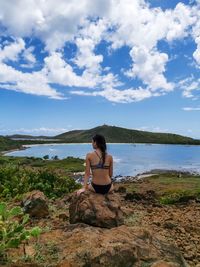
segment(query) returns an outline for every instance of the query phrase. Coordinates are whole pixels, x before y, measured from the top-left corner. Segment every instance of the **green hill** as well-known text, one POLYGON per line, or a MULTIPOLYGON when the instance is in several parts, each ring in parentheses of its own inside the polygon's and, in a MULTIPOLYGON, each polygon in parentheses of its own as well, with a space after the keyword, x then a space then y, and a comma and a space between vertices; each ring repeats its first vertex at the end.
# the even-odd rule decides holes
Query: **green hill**
POLYGON ((13 139, 20 139, 18 140, 23 139, 27 139, 25 140, 32 139, 52 139, 52 136, 39 136, 25 135, 19 134, 15 134, 13 135, 6 135, 5 137, 13 139))
POLYGON ((125 128, 113 126, 104 125, 100 126, 87 130, 78 130, 70 131, 53 137, 58 138, 63 140, 63 141, 68 143, 72 142, 73 143, 78 142, 82 143, 83 142, 91 142, 92 137, 96 134, 101 134, 105 136, 107 142, 112 143, 148 143, 171 144, 195 144, 200 145, 200 140, 196 140, 188 137, 175 134, 165 133, 157 133, 145 131, 127 129, 125 128))
POLYGON ((19 141, 12 140, 9 138, 2 136, 0 136, 0 152, 3 151, 15 149, 21 148, 22 147, 21 143, 17 142, 19 141))

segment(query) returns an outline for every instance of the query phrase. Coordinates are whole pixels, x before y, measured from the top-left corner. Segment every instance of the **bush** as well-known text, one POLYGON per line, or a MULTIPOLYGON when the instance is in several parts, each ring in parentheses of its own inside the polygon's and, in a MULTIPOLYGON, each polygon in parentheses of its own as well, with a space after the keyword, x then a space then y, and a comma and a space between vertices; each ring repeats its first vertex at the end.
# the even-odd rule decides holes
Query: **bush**
POLYGON ((0 195, 4 198, 9 198, 18 197, 24 193, 37 189, 42 191, 48 197, 59 197, 64 194, 72 192, 77 189, 81 187, 81 185, 76 183, 74 179, 66 176, 60 176, 48 170, 44 170, 34 171, 23 169, 19 167, 9 165, 5 167, 0 167, 0 195))
POLYGON ((29 215, 28 214, 24 215, 22 209, 19 207, 15 207, 9 210, 5 203, 0 203, 0 256, 4 258, 4 260, 7 256, 6 251, 10 248, 16 248, 26 240, 27 240, 31 237, 36 237, 40 235, 41 231, 40 227, 35 227, 30 229, 26 229, 25 226, 29 219, 29 215), (20 216, 21 218, 17 220, 18 219, 15 218, 20 216))

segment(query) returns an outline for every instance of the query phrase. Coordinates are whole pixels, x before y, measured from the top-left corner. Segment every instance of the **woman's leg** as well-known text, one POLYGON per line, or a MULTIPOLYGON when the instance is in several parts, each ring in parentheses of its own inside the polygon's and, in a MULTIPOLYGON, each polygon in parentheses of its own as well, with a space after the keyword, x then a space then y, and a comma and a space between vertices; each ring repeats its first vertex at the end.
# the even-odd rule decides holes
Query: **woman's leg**
POLYGON ((95 192, 95 191, 92 185, 90 184, 89 183, 88 188, 89 190, 93 192, 95 192))
POLYGON ((107 192, 109 193, 113 193, 114 189, 114 187, 113 182, 112 184, 109 191, 107 192))

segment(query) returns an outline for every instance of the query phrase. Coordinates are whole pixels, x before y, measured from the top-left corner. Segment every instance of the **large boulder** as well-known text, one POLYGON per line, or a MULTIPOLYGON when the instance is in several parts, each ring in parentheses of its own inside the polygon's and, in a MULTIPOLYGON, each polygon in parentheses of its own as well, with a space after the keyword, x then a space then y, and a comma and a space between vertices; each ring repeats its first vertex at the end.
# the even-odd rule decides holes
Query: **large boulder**
POLYGON ((34 190, 32 191, 27 193, 22 201, 21 205, 23 208, 24 212, 29 214, 31 217, 35 217, 40 218, 47 216, 49 213, 48 205, 48 201, 44 193, 38 190, 34 190))
POLYGON ((79 222, 82 222, 90 225, 102 227, 106 228, 110 228, 118 226, 124 223, 123 215, 123 211, 121 209, 121 205, 119 195, 115 193, 107 194, 104 195, 95 193, 88 190, 78 195, 75 193, 71 199, 71 202, 69 207, 70 221, 71 224, 79 222))
POLYGON ((57 266, 58 267, 102 267, 100 266, 109 267, 139 267, 143 266, 154 267, 188 267, 180 252, 177 248, 163 240, 151 232, 139 227, 131 227, 124 225, 110 229, 94 227, 82 223, 72 224, 67 226, 64 233, 58 234, 57 232, 57 241, 62 248, 62 256, 63 258, 57 266))

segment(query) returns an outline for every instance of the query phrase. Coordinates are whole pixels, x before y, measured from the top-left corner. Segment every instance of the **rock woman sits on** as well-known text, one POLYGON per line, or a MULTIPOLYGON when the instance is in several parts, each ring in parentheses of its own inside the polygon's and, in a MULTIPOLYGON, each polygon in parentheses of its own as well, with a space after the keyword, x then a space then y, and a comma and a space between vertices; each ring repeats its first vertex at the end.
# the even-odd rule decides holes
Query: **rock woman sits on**
POLYGON ((92 144, 94 151, 87 154, 86 157, 86 165, 85 170, 84 183, 83 188, 79 189, 77 192, 78 195, 88 189, 94 192, 102 194, 106 194, 112 192, 114 188, 111 178, 113 174, 113 158, 111 155, 107 154, 106 149, 107 149, 106 142, 104 136, 100 135, 101 134, 96 134, 92 139, 92 144), (88 182, 91 173, 92 175, 92 180, 90 185, 88 182))

